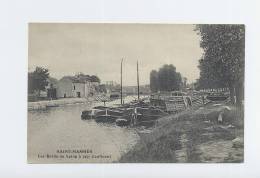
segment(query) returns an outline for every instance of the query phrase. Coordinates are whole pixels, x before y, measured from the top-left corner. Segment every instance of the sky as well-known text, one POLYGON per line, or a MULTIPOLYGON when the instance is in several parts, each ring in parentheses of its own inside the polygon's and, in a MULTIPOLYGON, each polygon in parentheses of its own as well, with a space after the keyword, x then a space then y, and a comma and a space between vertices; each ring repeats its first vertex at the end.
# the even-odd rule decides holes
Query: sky
POLYGON ((199 76, 198 61, 201 57, 203 52, 199 45, 200 37, 194 30, 194 25, 155 24, 113 24, 63 23, 31 23, 29 26, 29 49, 28 53, 29 59, 29 71, 32 71, 37 66, 48 68, 51 76, 59 79, 64 76, 71 75, 81 72, 91 75, 96 75, 100 78, 102 83, 109 81, 113 81, 120 82, 120 62, 123 58, 123 85, 131 86, 136 85, 136 63, 138 59, 139 65, 140 85, 149 84, 149 79, 150 71, 154 69, 157 70, 165 64, 173 64, 176 68, 177 72, 179 72, 191 82, 195 81, 199 76))

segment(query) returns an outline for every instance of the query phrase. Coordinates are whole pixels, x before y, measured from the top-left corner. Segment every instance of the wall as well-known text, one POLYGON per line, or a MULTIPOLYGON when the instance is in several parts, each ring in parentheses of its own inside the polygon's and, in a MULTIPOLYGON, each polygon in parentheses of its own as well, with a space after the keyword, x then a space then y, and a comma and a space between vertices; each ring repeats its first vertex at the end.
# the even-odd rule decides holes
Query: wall
POLYGON ((78 97, 77 92, 80 92, 80 98, 87 97, 91 95, 89 94, 95 92, 95 88, 91 82, 81 83, 73 83, 71 79, 67 78, 63 78, 58 82, 57 87, 57 97, 59 98, 63 98, 65 93, 66 95, 66 97, 72 97, 76 98, 78 97), (75 85, 75 90, 74 88, 75 85))
POLYGON ((78 97, 77 92, 80 92, 80 96, 81 98, 83 97, 87 97, 89 96, 91 91, 92 85, 90 82, 85 82, 87 83, 73 83, 73 95, 74 97, 78 97), (75 85, 75 90, 74 88, 75 85))
POLYGON ((85 97, 85 89, 84 85, 86 84, 82 83, 73 83, 73 95, 74 97, 78 97, 77 92, 80 92, 80 98, 85 97))
POLYGON ((67 78, 62 78, 64 79, 59 80, 57 86, 57 97, 59 98, 63 98, 64 96, 65 93, 66 95, 66 97, 74 97, 73 94, 72 89, 73 91, 73 85, 71 80, 67 78))

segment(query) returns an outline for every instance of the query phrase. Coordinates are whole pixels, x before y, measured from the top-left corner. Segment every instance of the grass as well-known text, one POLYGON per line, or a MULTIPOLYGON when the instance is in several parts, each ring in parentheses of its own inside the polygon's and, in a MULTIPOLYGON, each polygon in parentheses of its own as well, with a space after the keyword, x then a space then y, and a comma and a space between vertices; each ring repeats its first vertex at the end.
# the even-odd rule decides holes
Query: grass
POLYGON ((165 117, 160 119, 152 133, 148 134, 142 135, 139 142, 135 146, 135 147, 120 158, 119 162, 132 162, 139 163, 137 162, 148 163, 166 163, 187 162, 191 163, 204 162, 243 162, 243 148, 237 149, 232 148, 232 140, 238 137, 243 137, 243 110, 231 107, 231 110, 224 113, 224 119, 222 124, 217 124, 217 119, 218 115, 221 110, 221 106, 208 105, 198 110, 194 110, 192 109, 178 114, 165 117))

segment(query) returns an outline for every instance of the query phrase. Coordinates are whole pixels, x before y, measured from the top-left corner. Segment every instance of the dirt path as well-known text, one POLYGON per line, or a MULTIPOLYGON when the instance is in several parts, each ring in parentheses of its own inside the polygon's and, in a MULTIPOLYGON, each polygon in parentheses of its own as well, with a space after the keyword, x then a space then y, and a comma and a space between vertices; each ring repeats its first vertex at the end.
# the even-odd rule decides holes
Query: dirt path
POLYGON ((177 161, 178 162, 182 163, 187 162, 188 158, 187 153, 187 143, 188 141, 187 136, 186 134, 182 134, 179 139, 180 141, 180 142, 182 149, 178 150, 175 151, 175 153, 177 161))

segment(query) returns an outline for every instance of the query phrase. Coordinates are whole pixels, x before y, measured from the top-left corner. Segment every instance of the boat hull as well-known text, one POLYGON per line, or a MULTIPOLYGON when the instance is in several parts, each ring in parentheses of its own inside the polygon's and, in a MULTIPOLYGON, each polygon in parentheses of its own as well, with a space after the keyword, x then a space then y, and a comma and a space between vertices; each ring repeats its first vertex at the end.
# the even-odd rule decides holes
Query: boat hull
POLYGON ((81 115, 81 119, 83 120, 87 120, 92 119, 91 111, 83 111, 81 115))
POLYGON ((100 116, 96 116, 95 119, 96 122, 101 123, 99 122, 106 123, 112 123, 116 121, 117 117, 110 115, 98 115, 100 116))
POLYGON ((95 116, 95 121, 98 122, 107 122, 111 123, 115 122, 117 118, 122 117, 124 113, 121 111, 114 109, 107 109, 105 110, 104 110, 100 112, 98 112, 95 116))
POLYGON ((126 126, 130 125, 130 120, 122 118, 118 118, 120 119, 116 119, 116 125, 119 126, 126 126))

